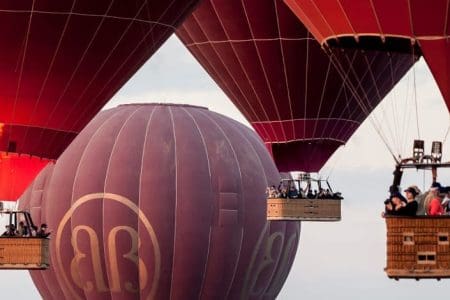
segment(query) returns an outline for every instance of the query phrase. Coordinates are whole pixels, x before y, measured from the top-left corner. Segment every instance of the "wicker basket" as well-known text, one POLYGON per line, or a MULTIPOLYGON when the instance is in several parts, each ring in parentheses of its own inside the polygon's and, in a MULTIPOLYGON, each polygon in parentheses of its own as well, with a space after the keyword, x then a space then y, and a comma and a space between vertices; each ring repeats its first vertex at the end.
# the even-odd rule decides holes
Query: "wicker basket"
POLYGON ((341 200, 337 199, 293 199, 269 198, 267 201, 267 220, 283 220, 306 221, 340 221, 341 217, 341 200))
POLYGON ((35 238, 31 237, 27 238, 15 237, 0 237, 0 269, 45 269, 49 267, 49 239, 41 238, 35 238))
POLYGON ((449 243, 450 225, 450 216, 429 217, 427 216, 405 217, 394 217, 390 216, 386 217, 387 235, 387 265, 385 269, 388 276, 395 279, 404 278, 413 278, 417 279, 426 278, 435 278, 437 279, 450 277, 450 247, 449 243))

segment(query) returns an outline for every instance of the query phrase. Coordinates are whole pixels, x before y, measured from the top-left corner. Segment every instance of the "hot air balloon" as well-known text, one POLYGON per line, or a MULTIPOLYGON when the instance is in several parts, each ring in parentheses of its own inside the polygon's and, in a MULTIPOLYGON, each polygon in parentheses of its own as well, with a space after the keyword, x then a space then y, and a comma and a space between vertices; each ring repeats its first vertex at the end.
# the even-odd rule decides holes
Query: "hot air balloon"
POLYGON ((325 53, 283 1, 275 0, 205 0, 177 31, 178 36, 190 51, 249 121, 266 144, 280 171, 318 171, 339 146, 345 143, 373 109, 413 64, 418 56, 409 52, 350 49, 346 48, 343 52, 325 53))
POLYGON ((450 10, 448 2, 444 0, 430 1, 420 0, 416 1, 404 0, 398 1, 376 0, 331 0, 310 0, 306 1, 294 0, 284 0, 320 43, 347 47, 372 48, 381 47, 387 50, 413 44, 419 47, 440 89, 448 108, 450 109, 450 91, 449 87, 450 67, 450 44, 448 39, 450 28, 448 17, 450 10))
POLYGON ((53 231, 51 242, 51 268, 44 272, 32 272, 34 281, 44 299, 100 299, 109 298, 132 299, 195 299, 199 298, 220 299, 271 299, 276 297, 287 276, 296 252, 300 231, 300 224, 296 222, 267 222, 264 190, 268 185, 278 183, 280 175, 260 139, 252 130, 228 118, 203 108, 179 105, 150 104, 146 105, 125 105, 99 113, 77 137, 57 161, 52 170, 48 168, 36 179, 40 182, 30 186, 19 202, 22 208, 30 207, 35 222, 45 221, 53 231), (43 190, 39 205, 33 197, 38 190, 43 190))
POLYGON ((162 44, 192 10, 198 1, 192 0, 161 1, 155 0, 114 1, 110 0, 90 1, 65 0, 61 1, 19 1, 7 0, 0 3, 0 117, 0 200, 15 200, 45 164, 45 159, 55 160, 79 132, 117 91, 162 44))

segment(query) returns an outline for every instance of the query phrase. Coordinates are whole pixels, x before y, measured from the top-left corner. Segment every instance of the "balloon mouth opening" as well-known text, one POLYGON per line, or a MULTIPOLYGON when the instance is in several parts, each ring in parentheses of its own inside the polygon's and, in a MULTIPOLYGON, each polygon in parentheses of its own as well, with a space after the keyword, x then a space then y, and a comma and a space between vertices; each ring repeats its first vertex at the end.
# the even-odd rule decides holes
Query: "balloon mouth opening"
POLYGON ((200 106, 187 104, 167 103, 129 103, 125 104, 122 104, 117 107, 130 106, 156 106, 175 107, 179 107, 194 108, 199 109, 210 110, 206 107, 200 106))

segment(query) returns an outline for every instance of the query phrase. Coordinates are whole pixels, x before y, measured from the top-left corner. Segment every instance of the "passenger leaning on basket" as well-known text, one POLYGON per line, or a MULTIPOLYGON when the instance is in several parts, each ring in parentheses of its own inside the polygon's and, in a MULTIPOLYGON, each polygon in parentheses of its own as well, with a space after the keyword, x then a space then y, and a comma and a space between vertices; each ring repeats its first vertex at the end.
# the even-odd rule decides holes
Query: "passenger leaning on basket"
POLYGON ((435 216, 442 215, 444 212, 443 208, 441 204, 441 200, 439 196, 439 191, 440 193, 441 186, 438 182, 434 182, 431 187, 427 196, 425 199, 424 204, 426 211, 427 215, 431 216, 435 216))
POLYGON ((409 216, 412 212, 411 210, 407 208, 407 200, 398 192, 396 192, 391 195, 390 199, 386 200, 385 203, 385 211, 384 215, 409 216))

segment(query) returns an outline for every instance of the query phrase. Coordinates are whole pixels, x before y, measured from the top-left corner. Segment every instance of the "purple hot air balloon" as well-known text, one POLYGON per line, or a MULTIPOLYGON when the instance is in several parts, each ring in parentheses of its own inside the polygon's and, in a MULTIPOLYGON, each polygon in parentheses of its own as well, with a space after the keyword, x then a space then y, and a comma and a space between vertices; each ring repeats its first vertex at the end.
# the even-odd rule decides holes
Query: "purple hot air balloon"
POLYGON ((145 105, 127 105, 102 112, 89 123, 53 166, 45 169, 23 196, 20 203, 22 207, 31 209, 36 222, 46 222, 53 231, 51 243, 51 269, 44 272, 32 272, 33 279, 44 299, 137 299, 273 299, 278 294, 288 274, 294 259, 300 235, 300 222, 267 222, 265 188, 269 185, 278 183, 280 176, 263 143, 253 131, 233 120, 203 108, 178 105, 149 104, 145 105))

